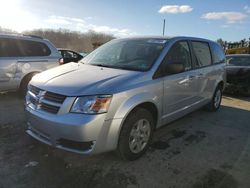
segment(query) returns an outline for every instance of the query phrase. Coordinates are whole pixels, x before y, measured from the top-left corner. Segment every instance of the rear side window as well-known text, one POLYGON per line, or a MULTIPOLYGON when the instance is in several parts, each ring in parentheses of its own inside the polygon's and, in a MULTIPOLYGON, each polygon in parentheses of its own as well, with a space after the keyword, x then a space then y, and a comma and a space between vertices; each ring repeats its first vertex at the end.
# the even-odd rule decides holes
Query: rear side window
POLYGON ((32 41, 26 40, 20 40, 20 45, 22 49, 22 52, 23 56, 48 56, 52 53, 51 52, 47 45, 41 42, 32 41))
POLYGON ((25 40, 15 39, 1 39, 0 42, 0 57, 30 57, 39 56, 48 56, 52 53, 51 52, 47 45, 41 42, 25 40))
POLYGON ((204 42, 193 41, 191 42, 192 44, 196 59, 195 63, 195 67, 201 67, 208 66, 212 64, 212 60, 210 51, 209 44, 205 42, 204 42))
POLYGON ((219 45, 215 43, 211 43, 210 47, 211 47, 212 54, 213 60, 213 64, 225 63, 225 59, 226 61, 224 51, 222 49, 219 45))

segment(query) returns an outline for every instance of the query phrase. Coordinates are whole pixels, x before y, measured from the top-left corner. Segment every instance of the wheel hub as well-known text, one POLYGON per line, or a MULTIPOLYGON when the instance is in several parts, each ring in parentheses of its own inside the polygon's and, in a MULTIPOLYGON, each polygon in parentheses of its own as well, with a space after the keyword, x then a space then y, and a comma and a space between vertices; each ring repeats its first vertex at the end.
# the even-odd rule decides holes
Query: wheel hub
POLYGON ((140 152, 145 148, 148 143, 150 136, 151 128, 150 130, 150 125, 149 121, 145 119, 140 119, 142 120, 137 121, 132 128, 130 133, 129 142, 129 147, 131 151, 131 152, 135 153, 139 153, 140 152))

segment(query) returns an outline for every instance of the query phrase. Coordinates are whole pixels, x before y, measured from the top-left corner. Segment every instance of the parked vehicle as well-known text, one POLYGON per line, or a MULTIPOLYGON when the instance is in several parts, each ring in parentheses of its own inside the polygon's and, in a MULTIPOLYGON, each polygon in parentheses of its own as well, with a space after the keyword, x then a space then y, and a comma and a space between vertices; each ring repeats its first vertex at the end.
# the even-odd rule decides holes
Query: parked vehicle
POLYGON ((63 49, 59 48, 58 50, 62 56, 63 57, 63 61, 61 61, 61 64, 65 64, 71 62, 77 62, 83 58, 83 56, 77 52, 76 52, 72 50, 67 49, 63 49))
POLYGON ((31 78, 36 74, 43 71, 48 69, 59 65, 59 58, 61 57, 57 50, 52 43, 47 40, 40 37, 34 36, 14 35, 10 35, 0 34, 0 92, 16 90, 20 89, 21 93, 25 94, 27 90, 27 85, 31 78))
POLYGON ((225 55, 219 45, 211 41, 203 39, 186 37, 160 38, 144 38, 116 39, 100 47, 81 60, 78 64, 72 63, 38 74, 31 80, 26 100, 27 120, 28 127, 27 134, 46 144, 65 150, 82 154, 94 154, 113 150, 117 150, 118 154, 128 160, 134 160, 140 157, 148 148, 153 135, 154 130, 205 105, 212 111, 217 111, 220 107, 222 92, 225 82, 225 55))
POLYGON ((227 77, 226 92, 240 94, 246 94, 250 95, 250 54, 237 54, 233 55, 228 55, 226 56, 227 60, 227 64, 226 69, 227 77))

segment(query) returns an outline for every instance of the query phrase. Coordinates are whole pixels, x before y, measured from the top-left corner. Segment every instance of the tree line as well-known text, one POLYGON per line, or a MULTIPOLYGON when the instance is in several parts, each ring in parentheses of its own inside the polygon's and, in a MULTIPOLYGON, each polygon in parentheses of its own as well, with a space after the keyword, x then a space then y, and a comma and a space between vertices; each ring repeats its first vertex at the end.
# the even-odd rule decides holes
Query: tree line
POLYGON ((233 42, 224 40, 220 38, 215 41, 220 44, 223 48, 225 50, 233 48, 249 47, 250 49, 250 38, 248 39, 245 38, 239 41, 237 41, 233 42))
MULTIPOLYGON (((34 29, 36 30, 26 31, 22 32, 22 34, 29 35, 34 35, 41 36, 41 37, 49 39, 57 48, 67 48, 80 52, 85 52, 89 53, 90 52, 97 47, 115 38, 114 36, 110 34, 100 33, 95 32, 91 30, 85 33, 63 29, 34 29)), ((223 48, 224 50, 232 48, 246 47, 250 47, 250 37, 249 39, 245 39, 245 38, 239 41, 231 42, 219 38, 216 42, 220 44, 223 48)), ((0 33, 12 33, 10 34, 17 33, 17 32, 13 30, 2 28, 0 26, 0 33)))
MULTIPOLYGON (((97 47, 115 38, 113 35, 103 33, 99 33, 92 31, 91 30, 85 33, 63 29, 34 29, 36 30, 26 31, 25 31, 20 34, 29 35, 34 35, 39 36, 45 38, 49 40, 58 48, 66 48, 74 50, 80 52, 84 52, 88 53, 90 52, 97 47)), ((1 28, 0 26, 0 33, 10 34, 14 34, 18 32, 9 29, 1 28)))

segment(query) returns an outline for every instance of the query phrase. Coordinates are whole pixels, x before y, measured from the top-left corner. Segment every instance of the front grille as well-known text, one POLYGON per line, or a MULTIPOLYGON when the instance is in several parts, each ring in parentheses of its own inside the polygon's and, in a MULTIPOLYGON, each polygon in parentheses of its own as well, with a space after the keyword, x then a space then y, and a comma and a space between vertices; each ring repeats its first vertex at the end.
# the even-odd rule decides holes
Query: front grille
POLYGON ((38 95, 40 91, 40 89, 34 86, 30 86, 30 91, 36 95, 38 95))
POLYGON ((45 91, 36 87, 31 85, 29 88, 27 99, 27 104, 31 106, 29 107, 36 109, 34 110, 39 110, 50 113, 55 114, 57 114, 60 109, 61 106, 66 98, 66 96, 58 94, 51 92, 45 91))
POLYGON ((37 100, 35 98, 31 97, 30 98, 30 102, 35 105, 36 103, 37 105, 37 100))
POLYGON ((45 102, 42 102, 40 108, 45 111, 56 114, 57 112, 58 114, 58 112, 60 108, 61 107, 58 107, 44 103, 45 102))
POLYGON ((66 97, 66 96, 58 94, 57 94, 50 92, 46 92, 45 97, 44 95, 44 99, 58 103, 63 103, 66 97))

